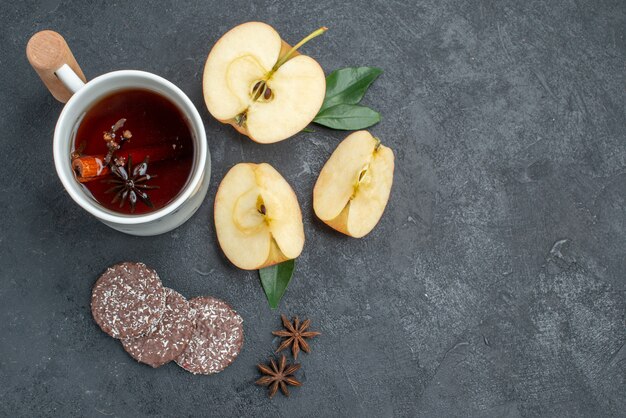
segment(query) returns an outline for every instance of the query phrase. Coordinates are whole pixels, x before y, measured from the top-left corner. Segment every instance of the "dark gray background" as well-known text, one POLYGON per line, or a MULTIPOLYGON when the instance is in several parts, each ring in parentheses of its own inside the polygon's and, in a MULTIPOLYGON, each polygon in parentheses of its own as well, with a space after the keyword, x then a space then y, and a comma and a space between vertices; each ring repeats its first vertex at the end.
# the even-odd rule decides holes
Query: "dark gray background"
POLYGON ((623 416, 626 406, 626 256, 626 76, 626 3, 622 1, 516 1, 322 1, 74 2, 49 0, 4 2, 1 7, 0 204, 0 414, 10 416, 188 416, 623 416), (117 69, 142 69, 164 76, 182 88, 197 106, 205 122, 213 163, 211 188, 199 212, 181 228, 157 238, 135 238, 110 230, 73 203, 62 187, 54 171, 51 144, 54 126, 62 106, 50 96, 24 58, 25 43, 34 32, 48 27, 63 33, 88 78, 117 69), (345 133, 319 128, 275 145, 259 146, 211 118, 204 106, 201 89, 202 66, 212 45, 226 30, 249 19, 270 22, 290 44, 323 24, 331 30, 302 49, 329 71, 346 66, 375 65, 386 71, 366 95, 365 103, 379 110, 384 120, 370 130, 396 151, 396 170, 391 199, 381 223, 365 240, 348 239, 325 226, 312 215, 312 188, 319 170, 345 133), (246 344, 236 362, 219 376, 194 376, 171 364, 156 370, 134 362, 116 341, 104 335, 90 318, 90 286, 107 265, 124 260, 140 260, 157 269, 165 283, 189 297, 209 294, 225 299, 245 317, 246 344), (217 184, 231 166, 241 161, 270 162, 292 183, 303 209, 307 241, 293 280, 277 313, 268 307, 256 273, 237 270, 224 257, 216 243, 212 206, 217 184), (323 335, 312 343, 313 353, 302 357, 304 385, 288 399, 279 396, 271 402, 253 382, 258 377, 255 364, 266 359, 278 343, 269 332, 279 327, 279 312, 311 318, 323 335))

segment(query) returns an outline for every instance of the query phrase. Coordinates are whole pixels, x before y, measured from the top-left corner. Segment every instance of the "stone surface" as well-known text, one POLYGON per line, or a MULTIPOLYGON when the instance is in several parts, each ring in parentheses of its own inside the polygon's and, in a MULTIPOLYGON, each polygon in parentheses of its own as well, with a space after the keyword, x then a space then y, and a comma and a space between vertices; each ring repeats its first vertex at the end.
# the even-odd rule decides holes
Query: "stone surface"
POLYGON ((253 1, 79 2, 50 0, 5 2, 0 7, 2 54, 0 60, 1 191, 0 244, 0 416, 185 416, 213 412, 222 416, 622 416, 626 407, 626 254, 626 71, 626 3, 621 0, 540 1, 428 0, 417 2, 253 1), (200 109, 207 131, 213 161, 212 184, 205 203, 189 222, 169 234, 152 238, 129 237, 105 227, 72 202, 55 175, 50 142, 61 107, 46 91, 24 56, 28 36, 46 27, 63 33, 88 78, 113 70, 132 68, 156 72, 180 86, 200 109), (364 240, 347 239, 313 218, 311 196, 316 175, 344 133, 322 128, 275 145, 259 146, 212 119, 204 107, 201 90, 202 65, 213 43, 230 27, 249 20, 267 21, 291 43, 323 24, 331 30, 303 48, 328 71, 348 65, 376 65, 386 70, 363 101, 382 112, 383 121, 371 131, 396 151, 396 175, 390 203, 380 225, 364 240), (208 294, 225 300, 244 317, 246 343, 238 359, 223 374, 195 377, 171 363, 157 370, 135 362, 93 322, 89 309, 91 285, 106 266, 128 259, 141 260, 158 271, 164 283, 188 297, 208 294), (218 182, 231 166, 241 161, 270 162, 291 182, 302 204, 307 240, 295 276, 277 312, 269 310, 256 274, 235 269, 219 251, 212 222, 212 204, 218 182), (254 386, 256 363, 266 360, 279 341, 269 333, 280 326, 279 312, 308 317, 323 335, 312 341, 312 354, 302 356, 301 387, 292 391, 292 398, 268 400, 263 388, 254 386))

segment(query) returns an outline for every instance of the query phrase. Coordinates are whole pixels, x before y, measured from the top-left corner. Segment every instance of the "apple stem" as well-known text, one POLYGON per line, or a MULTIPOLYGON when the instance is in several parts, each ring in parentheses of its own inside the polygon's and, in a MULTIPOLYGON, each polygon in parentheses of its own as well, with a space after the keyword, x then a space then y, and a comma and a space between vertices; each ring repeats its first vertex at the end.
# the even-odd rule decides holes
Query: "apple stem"
POLYGON ((290 49, 283 57, 281 57, 271 70, 270 74, 272 74, 276 71, 286 62, 291 59, 293 55, 299 48, 310 40, 325 33, 329 29, 326 27, 321 27, 307 36, 290 49))
MULTIPOLYGON (((273 97, 273 93, 267 84, 268 81, 277 70, 286 62, 293 57, 293 56, 299 48, 310 40, 325 33, 328 29, 327 27, 321 27, 307 36, 290 49, 286 54, 281 57, 273 67, 266 75, 264 79, 256 82, 252 88, 250 95, 254 103, 259 100, 266 101, 270 101, 273 97)), ((235 117, 235 121, 240 128, 245 125, 247 117, 246 113, 248 109, 235 117)))

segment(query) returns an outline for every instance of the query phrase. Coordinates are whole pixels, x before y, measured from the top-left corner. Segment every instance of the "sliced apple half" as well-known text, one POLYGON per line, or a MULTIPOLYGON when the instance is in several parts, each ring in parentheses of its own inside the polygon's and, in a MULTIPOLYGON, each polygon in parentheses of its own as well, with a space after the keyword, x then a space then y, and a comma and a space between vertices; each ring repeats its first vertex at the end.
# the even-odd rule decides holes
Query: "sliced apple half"
POLYGON ((314 59, 298 53, 297 49, 309 40, 323 33, 327 28, 321 28, 308 36, 292 48, 284 42, 274 28, 262 22, 248 22, 235 27, 221 37, 211 50, 204 69, 203 86, 205 102, 210 113, 221 122, 231 124, 239 131, 258 143, 273 143, 289 138, 303 129, 314 119, 322 105, 325 94, 325 78, 323 70, 314 59))
POLYGON ((316 215, 329 226, 347 235, 358 238, 365 236, 377 225, 383 213, 389 198, 393 181, 394 165, 394 155, 391 149, 382 145, 379 140, 366 131, 359 131, 351 134, 340 143, 322 169, 315 185, 313 195, 313 204, 316 215))
POLYGON ((240 269, 252 270, 270 266, 299 256, 304 246, 304 233, 301 210, 295 193, 285 179, 270 164, 239 163, 230 169, 220 184, 216 195, 214 207, 214 218, 218 241, 227 258, 240 269))

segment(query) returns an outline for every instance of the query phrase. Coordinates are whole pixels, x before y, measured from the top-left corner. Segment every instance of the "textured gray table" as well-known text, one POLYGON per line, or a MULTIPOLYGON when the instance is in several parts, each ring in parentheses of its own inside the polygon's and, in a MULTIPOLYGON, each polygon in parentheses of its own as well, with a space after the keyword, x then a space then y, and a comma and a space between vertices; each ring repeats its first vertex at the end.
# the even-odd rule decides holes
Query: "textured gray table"
POLYGON ((4 2, 0 8, 1 56, 0 279, 0 415, 15 416, 387 416, 623 416, 626 406, 626 256, 626 123, 626 2, 615 1, 481 1, 363 2, 300 1, 291 3, 238 1, 218 2, 74 2, 52 0, 4 2), (61 106, 49 95, 25 60, 24 47, 31 34, 48 27, 65 35, 88 78, 113 70, 132 68, 156 72, 177 84, 193 99, 205 122, 213 158, 213 180, 205 203, 190 221, 172 233, 153 238, 133 238, 110 230, 73 204, 55 175, 50 141, 61 106), (382 223, 364 240, 348 239, 324 226, 312 215, 311 190, 319 170, 344 133, 321 129, 272 146, 258 146, 211 118, 202 103, 201 76, 206 55, 219 36, 234 25, 250 20, 267 21, 291 43, 323 24, 331 30, 304 48, 328 71, 348 65, 377 65, 385 70, 364 101, 381 112, 384 120, 371 130, 396 151, 395 185, 382 223), (154 370, 135 362, 93 323, 89 309, 90 287, 104 267, 126 259, 144 261, 158 270, 166 283, 188 296, 211 294, 229 301, 245 318, 246 344, 240 356, 227 371, 212 377, 192 376, 173 364, 154 370), (278 312, 269 310, 256 274, 238 270, 228 263, 217 246, 211 211, 217 184, 229 167, 240 161, 269 161, 293 184, 303 208, 307 240, 297 271, 278 312), (279 326, 279 312, 310 317, 324 335, 313 343, 313 353, 302 357, 304 385, 288 398, 267 399, 263 390, 255 385, 256 363, 265 360, 277 343, 269 333, 279 326))

